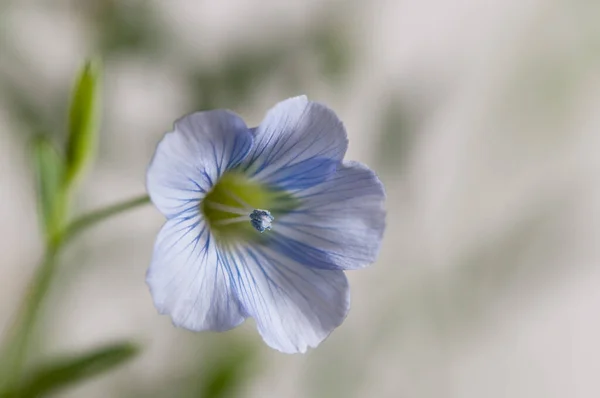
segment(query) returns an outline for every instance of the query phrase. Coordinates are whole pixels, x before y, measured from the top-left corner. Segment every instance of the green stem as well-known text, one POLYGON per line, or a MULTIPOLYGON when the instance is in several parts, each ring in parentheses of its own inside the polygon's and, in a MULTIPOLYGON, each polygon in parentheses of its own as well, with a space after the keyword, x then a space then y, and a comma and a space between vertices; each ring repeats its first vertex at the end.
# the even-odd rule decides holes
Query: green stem
POLYGON ((140 197, 92 212, 77 219, 66 227, 61 233, 57 233, 48 240, 43 263, 38 267, 28 290, 17 319, 11 330, 5 343, 3 359, 7 359, 8 367, 5 371, 6 378, 2 384, 9 387, 19 383, 30 342, 42 305, 43 300, 47 293, 51 284, 57 264, 57 258, 60 251, 69 240, 80 232, 110 217, 124 212, 149 202, 149 197, 145 195, 140 197))
POLYGON ((144 195, 139 197, 92 212, 80 217, 70 224, 66 229, 63 238, 65 242, 69 241, 72 237, 77 235, 81 231, 90 227, 91 226, 112 216, 122 213, 139 206, 150 203, 150 198, 146 195, 144 195))
POLYGON ((56 261, 59 248, 61 242, 56 241, 57 245, 50 245, 47 249, 43 262, 36 272, 27 291, 24 303, 9 336, 9 343, 5 348, 9 366, 6 370, 6 385, 10 387, 19 383, 27 353, 28 346, 35 327, 36 320, 38 317, 43 299, 50 285, 53 274, 56 267, 56 261))

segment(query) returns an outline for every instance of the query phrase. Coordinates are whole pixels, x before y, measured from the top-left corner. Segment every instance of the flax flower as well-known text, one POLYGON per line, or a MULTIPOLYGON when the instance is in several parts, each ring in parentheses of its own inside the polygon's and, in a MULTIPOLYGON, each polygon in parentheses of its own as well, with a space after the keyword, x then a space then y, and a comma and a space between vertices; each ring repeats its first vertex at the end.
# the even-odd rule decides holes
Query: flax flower
POLYGON ((302 96, 282 101, 270 110, 258 128, 248 128, 240 117, 226 109, 194 113, 179 119, 158 145, 147 173, 147 189, 154 204, 167 219, 157 238, 147 279, 156 309, 171 316, 174 325, 195 331, 224 331, 239 326, 248 316, 255 319, 259 333, 269 346, 286 353, 305 352, 308 347, 315 347, 343 322, 349 310, 349 287, 344 271, 363 268, 375 260, 379 250, 385 223, 384 190, 376 175, 363 164, 343 160, 348 144, 344 126, 331 110, 302 96))

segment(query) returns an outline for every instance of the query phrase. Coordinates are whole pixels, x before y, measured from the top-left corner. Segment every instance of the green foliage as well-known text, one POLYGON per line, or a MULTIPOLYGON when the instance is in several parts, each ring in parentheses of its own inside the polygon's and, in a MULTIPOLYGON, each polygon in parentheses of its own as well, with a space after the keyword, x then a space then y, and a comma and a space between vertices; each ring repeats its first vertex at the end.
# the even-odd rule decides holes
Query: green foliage
POLYGON ((307 78, 299 64, 301 58, 315 59, 320 72, 332 83, 341 83, 351 63, 347 42, 341 33, 327 24, 306 35, 292 36, 270 46, 257 46, 240 49, 228 56, 216 67, 208 68, 195 65, 185 73, 189 80, 194 103, 194 109, 234 108, 248 101, 260 87, 275 76, 283 79, 279 87, 289 96, 297 95, 306 91, 307 78))
POLYGON ((406 159, 413 145, 415 131, 420 121, 415 115, 416 112, 412 109, 408 109, 408 104, 398 96, 393 96, 385 106, 381 114, 382 124, 382 136, 379 143, 378 152, 381 156, 378 157, 379 166, 383 171, 398 175, 404 171, 406 159))
POLYGON ((82 6, 87 13, 90 25, 95 25, 99 36, 98 46, 103 56, 109 56, 123 54, 130 55, 134 53, 139 56, 158 54, 163 46, 162 39, 164 35, 155 9, 150 2, 139 1, 127 2, 111 0, 102 0, 88 3, 82 6))
POLYGON ((346 38, 337 30, 328 27, 322 28, 315 33, 314 42, 315 51, 320 60, 320 66, 322 74, 334 83, 339 83, 345 75, 351 63, 350 52, 346 38))
POLYGON ((100 73, 100 69, 97 63, 88 61, 82 69, 76 81, 75 87, 73 92, 69 114, 69 130, 66 148, 66 183, 68 187, 81 173, 87 162, 89 162, 95 153, 97 138, 97 123, 96 116, 98 112, 98 93, 100 73))
POLYGON ((147 390, 132 391, 131 397, 141 396, 149 398, 175 397, 182 398, 222 398, 245 397, 244 386, 260 367, 257 362, 257 346, 237 337, 221 335, 212 348, 203 350, 202 360, 196 366, 192 368, 186 376, 166 383, 160 383, 160 390, 153 387, 151 391, 147 390))
POLYGON ((97 127, 96 122, 99 69, 95 63, 87 62, 76 79, 69 115, 69 130, 64 159, 47 136, 37 136, 33 143, 32 155, 37 185, 38 204, 46 239, 46 253, 41 265, 37 268, 12 327, 5 337, 0 364, 0 397, 38 397, 116 366, 133 356, 138 350, 130 344, 121 344, 104 348, 79 357, 62 359, 42 367, 27 375, 22 372, 28 359, 31 343, 44 302, 56 271, 58 255, 68 237, 108 217, 149 202, 147 195, 81 217, 69 225, 68 214, 73 182, 81 173, 85 165, 93 157, 97 139, 97 127))
POLYGON ((80 381, 91 378, 110 370, 132 359, 139 352, 138 348, 130 343, 120 343, 106 347, 75 357, 58 359, 46 365, 41 366, 23 378, 22 382, 12 389, 0 393, 0 398, 11 398, 15 397, 26 398, 42 397, 63 389, 80 381))
POLYGON ((286 57, 289 51, 284 48, 269 48, 267 49, 253 49, 249 51, 244 50, 237 53, 217 68, 209 69, 195 67, 189 73, 190 84, 194 97, 194 107, 200 109, 225 108, 238 106, 250 97, 258 85, 279 69, 286 57))
POLYGON ((33 159, 35 170, 37 187, 38 205, 44 229, 47 237, 51 237, 59 227, 58 224, 60 216, 57 212, 60 206, 61 189, 64 176, 65 165, 63 160, 52 143, 45 136, 39 136, 34 140, 33 147, 33 159))
MULTIPOLYGON (((209 340, 208 347, 204 344, 198 362, 174 377, 171 375, 158 379, 150 385, 129 385, 125 388, 127 392, 122 396, 134 398, 140 397, 151 398, 175 397, 180 398, 223 398, 246 397, 245 388, 250 379, 262 370, 258 358, 258 346, 238 336, 236 332, 227 332, 229 333, 216 335, 204 334, 202 339, 196 342, 209 340)), ((191 340, 188 344, 194 344, 191 340)))
POLYGON ((197 396, 204 398, 226 398, 244 395, 238 395, 241 386, 248 376, 248 369, 249 365, 255 358, 255 352, 251 346, 247 345, 243 345, 238 342, 227 354, 222 354, 214 357, 210 366, 206 366, 198 385, 197 396))
POLYGON ((47 137, 39 136, 34 140, 33 151, 33 159, 36 174, 38 201, 41 217, 47 240, 58 239, 66 223, 72 184, 75 179, 81 174, 85 166, 94 156, 97 138, 97 123, 96 123, 98 87, 100 73, 97 63, 88 61, 81 70, 75 84, 71 101, 69 116, 69 128, 64 160, 47 137))

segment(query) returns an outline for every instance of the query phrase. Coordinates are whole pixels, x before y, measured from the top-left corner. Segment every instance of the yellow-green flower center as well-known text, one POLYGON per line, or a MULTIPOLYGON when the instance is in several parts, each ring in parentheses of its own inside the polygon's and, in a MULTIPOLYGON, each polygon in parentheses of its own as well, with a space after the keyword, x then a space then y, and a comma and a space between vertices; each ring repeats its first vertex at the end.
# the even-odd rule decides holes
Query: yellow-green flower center
MULTIPOLYGON (((295 209, 299 204, 299 200, 295 198, 289 193, 250 179, 242 173, 237 171, 228 171, 221 177, 206 196, 200 205, 201 211, 211 231, 219 241, 219 243, 228 242, 232 240, 251 240, 261 239, 261 230, 253 226, 251 214, 257 215, 256 210, 267 211, 274 217, 273 228, 276 228, 277 217, 295 209)), ((268 230, 263 231, 268 234, 268 230)))

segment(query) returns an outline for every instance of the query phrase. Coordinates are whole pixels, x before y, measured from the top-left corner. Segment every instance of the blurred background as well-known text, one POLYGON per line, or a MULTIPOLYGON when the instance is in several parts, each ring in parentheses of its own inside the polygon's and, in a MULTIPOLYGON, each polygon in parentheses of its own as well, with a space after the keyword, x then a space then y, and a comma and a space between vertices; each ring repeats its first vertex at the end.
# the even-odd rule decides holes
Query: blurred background
POLYGON ((195 334, 172 327, 169 317, 157 315, 144 280, 154 240, 164 218, 150 205, 109 220, 80 235, 61 256, 60 269, 45 305, 31 360, 38 362, 123 340, 139 344, 141 352, 125 364, 52 395, 58 397, 241 397, 572 398, 600 396, 600 26, 600 2, 588 0, 422 0, 322 1, 234 0, 1 0, 0 13, 0 330, 7 330, 43 253, 29 143, 37 133, 64 140, 69 96, 76 73, 88 55, 99 55, 103 62, 101 137, 96 162, 81 187, 75 207, 78 214, 144 194, 145 170, 158 140, 181 115, 200 109, 229 108, 242 115, 251 126, 259 123, 267 109, 282 99, 302 93, 333 108, 344 122, 351 140, 347 158, 362 161, 377 171, 387 188, 388 225, 379 261, 365 270, 349 272, 353 304, 348 320, 317 348, 304 355, 283 355, 264 346, 251 321, 232 332, 195 334))

